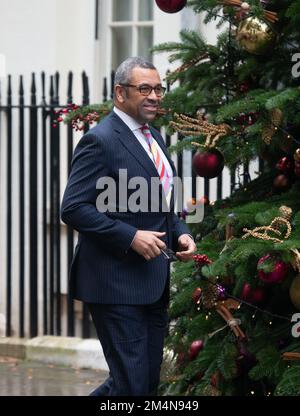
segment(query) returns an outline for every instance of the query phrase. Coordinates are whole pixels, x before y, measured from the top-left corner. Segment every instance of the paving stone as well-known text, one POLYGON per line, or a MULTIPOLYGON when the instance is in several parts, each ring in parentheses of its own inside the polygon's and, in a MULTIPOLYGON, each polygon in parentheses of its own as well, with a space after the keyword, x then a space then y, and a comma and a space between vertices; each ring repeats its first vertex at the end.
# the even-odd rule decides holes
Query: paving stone
POLYGON ((0 396, 88 396, 90 392, 96 388, 107 377, 108 373, 102 370, 80 369, 22 360, 10 357, 0 357, 0 396))

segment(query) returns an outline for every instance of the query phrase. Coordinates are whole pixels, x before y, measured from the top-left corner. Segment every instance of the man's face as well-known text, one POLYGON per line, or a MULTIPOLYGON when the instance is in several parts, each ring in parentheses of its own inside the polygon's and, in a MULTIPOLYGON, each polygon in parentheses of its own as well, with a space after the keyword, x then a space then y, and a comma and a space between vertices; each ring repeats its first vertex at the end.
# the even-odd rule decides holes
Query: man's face
MULTIPOLYGON (((158 107, 162 97, 157 97, 153 89, 150 94, 147 96, 142 95, 136 87, 117 87, 117 106, 141 124, 153 121, 157 113, 158 107), (121 93, 121 99, 119 98, 121 93)), ((130 82, 131 85, 139 86, 146 85, 153 87, 162 85, 161 84, 160 76, 156 70, 136 67, 132 71, 132 76, 130 82)))

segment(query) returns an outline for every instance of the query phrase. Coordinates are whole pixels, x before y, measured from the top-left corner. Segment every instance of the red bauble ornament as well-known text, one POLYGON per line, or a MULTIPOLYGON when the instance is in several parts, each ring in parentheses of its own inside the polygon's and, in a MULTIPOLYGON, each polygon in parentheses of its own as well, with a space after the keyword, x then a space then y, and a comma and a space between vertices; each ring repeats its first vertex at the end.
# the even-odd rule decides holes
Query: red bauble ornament
POLYGON ((248 92, 250 87, 249 88, 249 83, 246 81, 242 82, 239 86, 239 88, 240 92, 245 93, 247 93, 248 92))
POLYGON ((246 345, 242 342, 240 345, 240 348, 239 355, 236 362, 237 366, 237 376, 239 376, 243 374, 248 372, 257 362, 257 360, 254 354, 250 352, 249 351, 246 345))
POLYGON ((253 289, 252 296, 252 303, 260 303, 264 300, 265 296, 265 293, 263 289, 258 287, 258 288, 253 289))
POLYGON ((174 13, 178 12, 184 8, 186 6, 187 0, 155 0, 158 7, 163 11, 167 13, 174 13))
POLYGON ((202 295, 202 289, 199 287, 197 287, 194 291, 192 296, 193 302, 197 304, 200 303, 201 293, 202 295))
POLYGON ((190 360, 192 360, 196 358, 199 352, 203 349, 204 345, 204 342, 201 340, 197 340, 193 341, 189 349, 189 356, 190 360))
POLYGON ((286 157, 284 157, 280 159, 276 165, 276 168, 280 171, 285 173, 289 173, 293 170, 294 166, 294 162, 288 158, 286 157))
POLYGON ((250 284, 246 282, 244 285, 240 296, 242 300, 245 300, 246 302, 253 303, 260 303, 264 300, 264 296, 265 294, 263 289, 259 287, 255 288, 251 288, 250 284))
POLYGON ((213 148, 202 151, 197 151, 193 157, 192 165, 195 172, 198 176, 206 178, 213 178, 218 176, 222 171, 224 167, 224 157, 217 149, 213 148))
POLYGON ((281 260, 269 254, 268 254, 264 256, 258 261, 257 267, 258 265, 258 274, 260 280, 266 283, 272 284, 275 283, 279 283, 283 281, 287 274, 289 270, 289 264, 285 263, 281 260), (265 272, 264 270, 260 269, 259 270, 259 266, 263 266, 266 262, 271 263, 272 269, 270 272, 265 272))
POLYGON ((274 180, 273 184, 276 190, 280 192, 281 191, 285 191, 289 189, 291 185, 291 182, 288 176, 284 174, 279 174, 274 180))
POLYGON ((295 161, 295 165, 294 172, 297 177, 300 178, 300 163, 299 161, 295 161))
POLYGON ((217 373, 213 373, 215 374, 212 374, 210 381, 210 383, 213 387, 217 388, 219 380, 219 374, 217 373))
POLYGON ((248 301, 251 295, 252 290, 250 284, 248 283, 244 283, 240 297, 241 297, 241 299, 248 301))

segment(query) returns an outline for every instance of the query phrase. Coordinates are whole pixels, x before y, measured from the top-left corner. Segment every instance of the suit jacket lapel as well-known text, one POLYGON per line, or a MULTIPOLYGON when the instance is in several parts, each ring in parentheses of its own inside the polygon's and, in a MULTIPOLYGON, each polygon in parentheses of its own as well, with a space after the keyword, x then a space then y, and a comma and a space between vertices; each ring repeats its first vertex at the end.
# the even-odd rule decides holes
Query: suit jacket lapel
MULTIPOLYGON (((143 147, 139 142, 127 125, 122 121, 118 115, 113 112, 110 115, 113 121, 115 131, 119 140, 136 159, 141 166, 146 170, 151 177, 159 177, 157 170, 154 164, 145 151, 143 147)), ((151 128, 151 132, 155 140, 156 140, 166 156, 175 176, 175 168, 174 163, 169 156, 166 150, 165 145, 161 138, 151 128)), ((172 192, 171 205, 172 207, 173 203, 174 192, 172 192)), ((163 192, 160 186, 160 194, 163 192)))
POLYGON ((127 149, 136 159, 141 166, 146 170, 151 177, 156 176, 158 177, 158 173, 155 166, 145 151, 143 147, 136 138, 132 132, 124 122, 114 113, 112 113, 112 117, 114 121, 115 129, 116 134, 117 132, 117 137, 120 141, 127 149))

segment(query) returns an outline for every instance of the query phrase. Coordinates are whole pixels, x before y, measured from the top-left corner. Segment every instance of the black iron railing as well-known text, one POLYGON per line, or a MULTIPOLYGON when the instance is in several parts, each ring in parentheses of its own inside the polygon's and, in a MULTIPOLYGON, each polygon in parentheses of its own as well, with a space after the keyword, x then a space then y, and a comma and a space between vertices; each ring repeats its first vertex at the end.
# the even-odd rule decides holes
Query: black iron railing
MULTIPOLYGON (((0 104, 0 147, 6 149, 6 170, 1 182, 6 184, 6 198, 5 203, 6 213, 5 230, 1 230, 0 235, 5 236, 6 252, 0 254, 6 261, 6 289, 5 304, 0 309, 6 313, 6 336, 32 337, 42 334, 90 337, 90 318, 87 310, 84 306, 78 316, 74 309, 74 301, 62 292, 62 282, 68 281, 67 276, 62 276, 62 263, 64 257, 67 263, 64 268, 68 274, 73 254, 75 238, 72 228, 67 227, 64 241, 62 237, 62 224, 60 220, 60 205, 62 193, 65 183, 61 184, 61 169, 69 175, 74 146, 74 134, 70 125, 59 124, 55 128, 56 111, 73 103, 73 73, 69 72, 67 82, 67 100, 62 104, 59 96, 60 76, 58 72, 48 78, 49 94, 46 93, 46 74, 42 73, 39 79, 32 73, 29 104, 25 105, 25 95, 23 76, 19 77, 18 104, 13 106, 12 93, 12 78, 8 76, 6 104, 0 104), (18 255, 13 259, 13 234, 17 235, 18 247, 18 255), (17 325, 12 326, 12 310, 18 310, 17 325), (61 149, 65 145, 66 167, 61 164, 61 149), (13 184, 17 182, 17 196, 13 195, 13 184), (41 91, 40 97, 37 96, 37 81, 41 91), (13 165, 13 159, 18 161, 18 170, 13 165), (16 279, 18 283, 18 294, 14 289, 16 279), (18 211, 18 221, 14 224, 14 217, 18 211), (13 267, 17 263, 18 277, 13 267), (66 143, 62 143, 62 136, 66 138, 66 143), (63 295, 67 301, 62 305, 63 295), (25 224, 28 217, 30 224, 25 224), (17 159, 13 158, 17 154, 17 159)), ((108 81, 103 81, 103 101, 113 97, 113 88, 114 72, 108 81)), ((82 72, 82 104, 89 104, 89 84, 87 75, 82 72)), ((183 157, 180 153, 177 158, 178 175, 183 178, 183 157)), ((196 196, 197 186, 196 176, 191 169, 192 184, 191 195, 196 196)), ((222 198, 222 174, 217 178, 217 198, 222 198)), ((210 196, 210 180, 204 179, 204 195, 210 196)), ((235 185, 235 171, 231 176, 231 190, 235 185)), ((167 146, 171 145, 171 136, 165 136, 167 146)))

